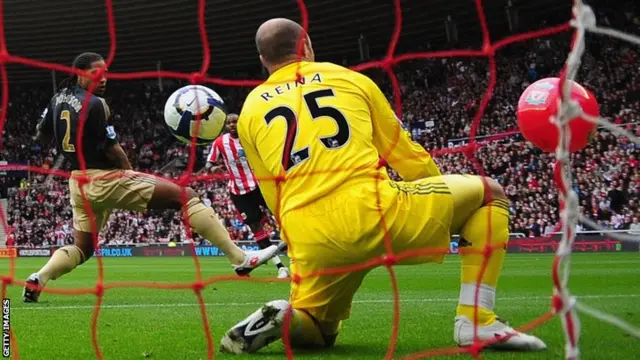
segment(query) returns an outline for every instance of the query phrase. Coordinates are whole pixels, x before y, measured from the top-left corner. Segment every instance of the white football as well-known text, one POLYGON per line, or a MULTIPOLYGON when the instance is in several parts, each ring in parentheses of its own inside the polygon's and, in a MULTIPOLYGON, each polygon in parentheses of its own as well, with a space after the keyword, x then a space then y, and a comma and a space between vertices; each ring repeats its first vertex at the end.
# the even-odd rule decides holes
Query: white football
POLYGON ((204 86, 198 85, 188 85, 177 90, 169 97, 165 105, 164 112, 164 119, 171 133, 178 139, 190 145, 194 136, 196 144, 201 145, 209 144, 219 136, 224 130, 227 115, 222 98, 214 91, 204 86), (196 127, 199 119, 199 128, 196 127))

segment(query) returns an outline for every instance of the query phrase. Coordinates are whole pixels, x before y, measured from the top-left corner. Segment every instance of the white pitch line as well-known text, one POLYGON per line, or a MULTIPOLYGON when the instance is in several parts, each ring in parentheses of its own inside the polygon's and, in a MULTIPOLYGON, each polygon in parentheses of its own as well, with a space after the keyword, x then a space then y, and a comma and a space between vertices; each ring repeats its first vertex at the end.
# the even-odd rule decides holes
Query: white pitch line
MULTIPOLYGON (((195 301, 192 303, 182 303, 134 304, 102 305, 100 309, 146 308, 183 307, 194 307, 199 305, 195 301)), ((20 306, 18 307, 12 306, 10 310, 54 310, 77 309, 93 309, 95 305, 70 305, 68 306, 20 306)), ((631 298, 640 297, 640 294, 614 294, 610 295, 603 294, 599 295, 575 295, 579 299, 594 299, 617 298, 631 298)), ((434 298, 430 299, 427 298, 423 299, 401 299, 400 303, 441 303, 458 301, 458 298, 434 298)), ((220 302, 218 303, 205 303, 206 306, 260 306, 266 302, 220 302)), ((545 300, 551 300, 550 296, 534 296, 532 297, 508 297, 498 298, 499 301, 545 300)), ((373 300, 354 300, 353 304, 382 303, 393 303, 393 299, 383 299, 373 300)))

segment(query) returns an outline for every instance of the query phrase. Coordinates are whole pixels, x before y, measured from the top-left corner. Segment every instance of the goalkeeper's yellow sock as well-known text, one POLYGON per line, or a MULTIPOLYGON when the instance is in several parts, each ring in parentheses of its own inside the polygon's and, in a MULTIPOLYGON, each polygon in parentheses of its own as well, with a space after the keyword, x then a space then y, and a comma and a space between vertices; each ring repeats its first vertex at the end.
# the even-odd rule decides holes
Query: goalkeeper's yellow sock
POLYGON ((55 251, 49 260, 38 272, 41 287, 43 286, 50 280, 54 280, 72 271, 76 267, 84 262, 85 257, 81 250, 76 245, 67 245, 55 251))
POLYGON ((501 272, 509 237, 509 202, 505 199, 496 199, 476 211, 464 225, 460 234, 462 238, 460 248, 462 260, 461 288, 459 304, 457 308, 457 315, 466 317, 481 326, 488 325, 497 320, 494 311, 496 286, 501 272), (478 278, 484 262, 484 251, 489 239, 492 250, 478 290, 478 278), (476 319, 474 309, 476 289, 478 292, 478 299, 477 303, 478 309, 476 319), (466 251, 473 251, 473 253, 463 253, 466 251))
POLYGON ((297 348, 311 348, 328 347, 333 346, 340 326, 340 322, 321 324, 313 317, 305 311, 294 309, 292 312, 290 332, 291 346, 297 348))

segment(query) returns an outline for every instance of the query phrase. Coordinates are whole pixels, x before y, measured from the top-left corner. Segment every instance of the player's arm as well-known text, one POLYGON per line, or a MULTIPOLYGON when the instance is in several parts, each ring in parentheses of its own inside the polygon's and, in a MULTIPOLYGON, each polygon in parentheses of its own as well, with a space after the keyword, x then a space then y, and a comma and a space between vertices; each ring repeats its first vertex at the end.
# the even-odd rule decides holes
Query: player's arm
POLYGON ((373 143, 380 155, 405 181, 413 181, 418 179, 441 175, 439 168, 431 156, 422 146, 411 139, 409 133, 403 129, 401 124, 383 93, 373 81, 364 75, 358 74, 358 83, 366 92, 369 100, 373 127, 373 143))
POLYGON ((45 109, 41 115, 40 119, 36 127, 36 134, 34 140, 43 142, 44 143, 49 143, 52 141, 54 132, 53 125, 53 120, 52 111, 49 104, 45 109))
POLYGON ((220 156, 220 141, 221 137, 220 137, 212 144, 210 152, 207 158, 207 161, 203 170, 204 171, 213 172, 220 168, 222 165, 219 164, 220 156))
POLYGON ((270 211, 275 214, 277 202, 277 189, 275 181, 265 180, 260 179, 266 179, 273 178, 273 174, 268 170, 259 154, 254 141, 256 133, 252 132, 250 114, 243 108, 238 120, 237 130, 240 142, 245 152, 247 160, 259 182, 259 187, 267 205, 270 211))
POLYGON ((220 154, 219 148, 219 144, 221 137, 217 139, 212 143, 211 148, 206 160, 205 166, 198 171, 195 175, 199 175, 205 173, 212 173, 218 170, 221 166, 217 164, 219 160, 220 154))
POLYGON ((199 175, 203 173, 211 172, 215 172, 219 167, 220 166, 214 166, 214 164, 209 162, 206 162, 205 166, 202 168, 197 172, 196 171, 196 175, 199 175))
POLYGON ((118 168, 128 170, 133 169, 126 154, 126 153, 119 143, 117 137, 114 127, 109 124, 110 114, 110 109, 104 100, 98 97, 98 101, 94 102, 90 110, 89 119, 96 119, 90 123, 89 131, 94 134, 98 143, 99 147, 101 147, 112 164, 118 168))
POLYGON ((132 170, 132 167, 126 154, 126 153, 119 143, 117 143, 110 146, 106 149, 106 154, 108 159, 116 166, 121 169, 128 170, 132 170))

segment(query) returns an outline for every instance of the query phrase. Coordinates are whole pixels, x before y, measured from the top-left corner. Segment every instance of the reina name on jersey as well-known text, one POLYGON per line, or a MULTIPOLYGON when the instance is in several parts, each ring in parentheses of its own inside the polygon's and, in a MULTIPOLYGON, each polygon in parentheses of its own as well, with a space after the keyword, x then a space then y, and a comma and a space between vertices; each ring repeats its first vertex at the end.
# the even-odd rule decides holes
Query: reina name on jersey
MULTIPOLYGON (((301 85, 305 85, 308 75, 301 75, 294 81, 284 83, 286 84, 276 86, 270 91, 264 92, 260 95, 263 100, 268 101, 278 95, 282 95, 287 91, 298 88, 301 85)), ((323 83, 320 73, 315 73, 310 79, 309 83, 323 83)))

